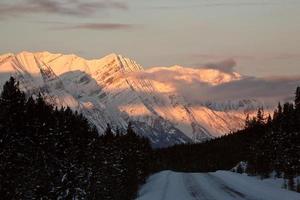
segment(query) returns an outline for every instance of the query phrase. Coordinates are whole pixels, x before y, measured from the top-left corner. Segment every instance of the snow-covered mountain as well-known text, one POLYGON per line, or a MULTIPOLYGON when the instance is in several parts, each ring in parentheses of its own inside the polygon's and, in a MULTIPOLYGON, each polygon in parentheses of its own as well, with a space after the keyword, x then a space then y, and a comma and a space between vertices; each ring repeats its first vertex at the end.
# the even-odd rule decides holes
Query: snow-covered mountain
POLYGON ((126 128, 128 122, 132 121, 138 133, 149 138, 155 147, 161 147, 179 143, 200 142, 241 128, 244 123, 245 113, 258 107, 260 103, 253 100, 243 100, 219 103, 221 102, 204 101, 199 104, 194 104, 175 91, 171 84, 166 84, 146 75, 161 70, 168 70, 170 75, 175 72, 178 79, 188 81, 193 80, 200 81, 205 84, 216 85, 241 79, 241 75, 237 73, 228 73, 213 69, 204 69, 198 70, 178 66, 170 67, 158 67, 145 70, 134 61, 120 55, 112 54, 97 60, 86 60, 75 55, 54 54, 47 52, 32 53, 28 52, 23 52, 18 54, 7 54, 0 56, 0 88, 11 75, 18 79, 22 89, 30 94, 42 93, 47 101, 57 106, 68 106, 83 113, 88 119, 92 123, 99 129, 100 133, 104 131, 107 123, 111 123, 114 127, 126 128))

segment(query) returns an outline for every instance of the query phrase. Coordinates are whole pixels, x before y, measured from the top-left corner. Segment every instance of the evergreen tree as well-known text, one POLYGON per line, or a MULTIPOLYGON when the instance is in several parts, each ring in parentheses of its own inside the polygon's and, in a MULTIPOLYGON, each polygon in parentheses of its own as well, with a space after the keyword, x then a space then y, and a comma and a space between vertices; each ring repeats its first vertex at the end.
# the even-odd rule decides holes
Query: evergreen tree
POLYGON ((113 133, 110 125, 108 122, 105 132, 105 135, 109 137, 113 137, 113 133))
POLYGON ((256 120, 259 125, 263 125, 265 122, 264 113, 264 109, 263 108, 259 108, 257 113, 256 120))
POLYGON ((272 123, 272 118, 270 114, 269 114, 267 118, 267 121, 266 123, 269 127, 272 123))
POLYGON ((297 110, 300 110, 300 87, 297 87, 296 91, 295 100, 295 106, 297 110))
POLYGON ((11 199, 19 196, 16 196, 15 191, 19 189, 23 185, 21 184, 26 184, 20 177, 22 174, 30 164, 26 158, 26 152, 22 151, 29 141, 25 138, 22 137, 22 131, 24 124, 24 109, 23 109, 25 102, 25 94, 19 90, 18 85, 14 78, 10 78, 10 80, 4 84, 2 92, 0 98, 0 181, 0 188, 1 192, 0 196, 5 199, 11 199))
POLYGON ((300 87, 297 87, 296 91, 295 102, 295 119, 296 117, 295 123, 295 127, 299 133, 300 131, 300 87))
POLYGON ((249 113, 247 113, 245 121, 245 129, 247 129, 251 127, 251 122, 250 118, 249 113))
POLYGON ((241 165, 238 165, 237 170, 236 168, 236 172, 242 174, 243 173, 243 169, 241 165))
POLYGON ((136 135, 133 129, 133 125, 132 122, 129 122, 128 124, 127 131, 126 132, 129 137, 135 137, 136 135))

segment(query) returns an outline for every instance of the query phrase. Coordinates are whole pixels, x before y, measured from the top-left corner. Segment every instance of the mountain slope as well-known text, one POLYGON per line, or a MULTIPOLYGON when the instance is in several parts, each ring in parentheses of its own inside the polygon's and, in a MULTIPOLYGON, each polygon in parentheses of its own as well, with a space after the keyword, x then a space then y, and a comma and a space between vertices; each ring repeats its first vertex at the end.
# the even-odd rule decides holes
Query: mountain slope
POLYGON ((250 108, 256 108, 254 100, 250 100, 243 102, 232 103, 230 108, 211 102, 205 102, 195 105, 188 101, 176 91, 172 90, 172 86, 145 76, 150 72, 164 70, 169 70, 171 75, 176 72, 179 80, 194 80, 201 81, 207 84, 215 85, 240 79, 240 75, 236 73, 225 73, 217 70, 209 69, 196 70, 177 66, 166 68, 154 68, 145 70, 134 61, 120 55, 112 54, 97 60, 86 60, 75 55, 52 54, 48 52, 41 52, 35 53, 24 52, 17 54, 7 54, 0 56, 0 86, 12 75, 19 80, 21 88, 30 94, 42 93, 47 101, 58 106, 68 106, 83 113, 102 133, 106 129, 106 124, 110 123, 124 129, 129 121, 133 122, 138 133, 149 138, 155 147, 159 147, 188 142, 200 142, 235 130, 242 127, 245 115, 244 111, 250 108))

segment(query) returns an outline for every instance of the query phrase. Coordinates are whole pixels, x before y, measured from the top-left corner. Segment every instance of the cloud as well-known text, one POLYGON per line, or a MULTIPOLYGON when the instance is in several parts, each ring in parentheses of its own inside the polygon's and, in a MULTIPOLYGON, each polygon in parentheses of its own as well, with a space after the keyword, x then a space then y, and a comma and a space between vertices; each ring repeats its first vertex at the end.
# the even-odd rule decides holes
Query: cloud
POLYGON ((272 1, 264 2, 252 2, 254 1, 250 2, 251 1, 247 2, 236 2, 232 1, 234 2, 214 2, 216 3, 212 2, 203 4, 203 6, 210 7, 225 7, 229 6, 232 7, 249 6, 267 6, 276 5, 280 5, 280 2, 270 2, 272 1))
POLYGON ((135 25, 130 24, 112 23, 82 23, 84 24, 72 25, 67 26, 60 28, 55 28, 59 30, 62 29, 62 30, 69 29, 78 29, 95 30, 116 30, 123 29, 121 30, 128 29, 133 29, 137 26, 135 25))
MULTIPOLYGON (((209 60, 213 61, 220 60, 225 60, 229 59, 238 60, 252 60, 258 57, 260 57, 258 56, 252 55, 234 54, 194 54, 189 56, 190 57, 193 59, 209 60)), ((261 57, 261 54, 260 56, 261 57)))
POLYGON ((191 66, 195 66, 197 67, 202 66, 209 68, 213 68, 221 70, 225 72, 229 72, 233 70, 235 67, 237 63, 235 62, 240 61, 262 62, 269 61, 288 61, 292 59, 293 60, 300 60, 300 53, 286 53, 282 52, 282 53, 257 54, 203 54, 199 54, 187 55, 186 57, 193 61, 188 65, 191 66))
POLYGON ((238 60, 281 60, 296 59, 300 59, 300 53, 286 53, 282 52, 284 53, 263 54, 256 55, 254 54, 222 54, 198 54, 190 55, 190 57, 194 59, 211 60, 215 61, 216 60, 225 60, 229 58, 231 59, 238 60))
POLYGON ((230 73, 234 72, 234 69, 237 64, 235 60, 232 58, 228 59, 226 59, 226 60, 215 63, 210 63, 204 64, 206 65, 202 68, 215 69, 216 69, 223 72, 230 73))
MULTIPOLYGON (((208 97, 204 96, 200 98, 207 101, 212 99, 218 101, 230 100, 241 99, 259 99, 267 101, 273 101, 273 103, 277 103, 279 101, 283 101, 292 96, 296 87, 300 85, 300 76, 294 76, 292 77, 267 77, 263 78, 249 77, 245 77, 240 80, 238 80, 210 87, 202 88, 202 93, 210 96, 208 97)), ((198 97, 193 97, 196 101, 201 99, 198 97)))
POLYGON ((131 75, 138 79, 149 80, 153 81, 157 87, 162 87, 161 91, 165 93, 174 92, 182 96, 190 103, 196 105, 201 105, 209 101, 224 103, 230 101, 235 101, 247 99, 252 100, 250 99, 260 100, 272 106, 278 103, 278 101, 285 101, 292 98, 295 90, 297 86, 300 86, 300 76, 268 77, 258 78, 256 77, 242 76, 233 71, 235 64, 234 60, 229 60, 222 63, 211 64, 212 68, 206 66, 202 68, 170 67, 161 67, 148 69, 148 70, 131 75))
POLYGON ((127 3, 111 0, 86 1, 80 0, 23 0, 12 3, 0 3, 0 16, 3 20, 3 18, 8 18, 18 16, 22 16, 30 14, 41 13, 54 14, 61 15, 84 16, 90 16, 94 14, 100 10, 109 10, 113 9, 124 10, 128 9, 127 3))
POLYGON ((268 0, 262 1, 246 0, 242 2, 240 1, 242 0, 211 0, 209 1, 199 1, 196 3, 187 3, 185 2, 181 4, 175 5, 167 5, 153 6, 149 8, 151 9, 164 10, 170 10, 185 9, 208 7, 250 7, 254 6, 258 7, 265 6, 279 6, 300 3, 296 0, 284 0, 286 1, 278 0, 268 0))

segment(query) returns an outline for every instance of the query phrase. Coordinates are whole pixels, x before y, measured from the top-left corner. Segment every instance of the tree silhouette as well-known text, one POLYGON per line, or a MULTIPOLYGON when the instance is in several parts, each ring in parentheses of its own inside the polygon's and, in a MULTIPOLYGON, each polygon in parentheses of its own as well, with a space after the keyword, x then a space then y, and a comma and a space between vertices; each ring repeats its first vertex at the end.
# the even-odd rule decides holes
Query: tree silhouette
POLYGON ((151 171, 147 168, 151 152, 151 148, 148 141, 137 136, 133 131, 129 135, 120 133, 114 137, 109 123, 103 137, 99 135, 95 127, 90 125, 86 118, 77 112, 73 112, 70 108, 55 108, 44 101, 43 94, 39 94, 36 98, 31 97, 25 98, 25 94, 19 90, 17 82, 12 77, 4 86, 0 99, 0 193, 1 199, 97 199, 128 200, 134 198, 138 188, 151 171))

